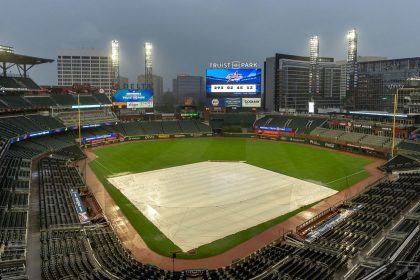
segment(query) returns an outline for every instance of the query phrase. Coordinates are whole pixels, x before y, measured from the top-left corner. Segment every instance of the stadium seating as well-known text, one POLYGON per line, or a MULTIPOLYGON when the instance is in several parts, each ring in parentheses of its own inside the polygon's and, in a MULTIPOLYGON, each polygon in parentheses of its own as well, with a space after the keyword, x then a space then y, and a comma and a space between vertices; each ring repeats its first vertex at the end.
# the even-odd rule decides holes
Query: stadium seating
POLYGON ((97 98, 96 100, 92 95, 80 95, 79 101, 81 105, 93 105, 98 104, 97 98))
POLYGON ((308 134, 317 127, 321 126, 326 121, 325 117, 306 116, 306 117, 302 116, 282 115, 268 115, 259 119, 255 122, 255 126, 265 126, 272 127, 289 128, 293 128, 294 132, 298 134, 308 134))
POLYGON ((318 127, 313 130, 312 130, 310 134, 312 135, 325 137, 328 138, 337 139, 346 133, 345 131, 339 130, 328 129, 326 128, 318 127))
POLYGON ((8 103, 5 103, 0 97, 0 112, 9 110, 10 109, 7 104, 8 103))
POLYGON ((390 141, 390 138, 382 136, 370 135, 366 135, 360 141, 361 144, 369 145, 374 146, 382 146, 386 143, 390 141))
POLYGON ((163 132, 162 127, 160 122, 140 122, 140 125, 145 133, 146 134, 163 134, 163 132))
POLYGON ((363 205, 363 207, 353 215, 339 224, 316 240, 314 242, 324 247, 330 246, 335 243, 334 248, 348 252, 349 246, 353 247, 351 253, 353 254, 364 247, 370 239, 374 238, 389 222, 411 202, 416 200, 420 189, 420 185, 408 185, 404 183, 415 175, 411 175, 407 178, 404 176, 394 182, 389 181, 380 183, 372 187, 365 192, 352 199, 350 203, 363 205))
POLYGON ((30 103, 34 107, 55 107, 58 105, 54 101, 50 96, 25 96, 24 99, 30 103))
POLYGON ((108 104, 110 105, 111 103, 110 99, 104 94, 93 94, 95 95, 91 95, 97 100, 97 103, 95 104, 108 104))
POLYGON ((31 162, 27 160, 11 157, 7 155, 1 162, 0 169, 0 254, 0 275, 6 279, 25 279, 25 265, 27 225, 29 188, 29 173, 31 162))
MULTIPOLYGON (((28 110, 52 108, 69 108, 72 106, 77 105, 77 97, 73 95, 69 94, 62 94, 40 95, 17 95, 5 94, 0 96, 0 111, 21 110, 19 111, 28 110)), ((83 105, 111 105, 111 102, 105 94, 96 94, 94 95, 80 95, 80 103, 83 105)))
POLYGON ((241 132, 242 129, 248 132, 252 132, 252 128, 254 123, 256 119, 256 115, 251 113, 214 113, 210 115, 210 126, 214 129, 222 129, 225 131, 241 132))
POLYGON ((413 153, 420 154, 420 142, 418 141, 413 141, 405 140, 401 142, 398 148, 402 150, 406 153, 413 153))
POLYGON ((178 122, 178 121, 161 121, 162 131, 168 134, 172 134, 181 133, 182 131, 180 126, 178 122))
POLYGON ((40 87, 31 79, 27 77, 8 77, 0 76, 0 88, 4 87, 6 88, 19 89, 36 90, 40 90, 40 87))
POLYGON ((409 155, 402 154, 398 154, 383 165, 381 168, 386 171, 389 172, 397 170, 409 170, 416 169, 420 167, 420 159, 418 159, 409 155))
POLYGON ((197 127, 200 132, 209 133, 213 132, 212 131, 211 127, 210 126, 198 121, 194 121, 197 127))
MULTIPOLYGON (((118 120, 114 114, 110 111, 96 110, 81 110, 80 115, 80 121, 82 125, 89 124, 95 124, 109 122, 117 122, 118 120)), ((77 125, 79 120, 79 115, 77 110, 73 111, 64 111, 57 114, 57 117, 67 126, 77 125)))
MULTIPOLYGON (((114 276, 120 279, 164 279, 165 275, 170 273, 149 265, 140 264, 132 258, 127 251, 123 249, 119 240, 107 224, 99 224, 82 227, 73 206, 69 190, 79 190, 84 184, 76 168, 68 165, 68 161, 52 158, 45 158, 39 161, 41 225, 44 230, 41 236, 41 243, 42 271, 44 279, 62 279, 66 277, 75 277, 82 276, 86 279, 108 279, 114 276)), ((176 278, 169 277, 168 279, 184 279, 182 273, 176 278)))
MULTIPOLYGON (((343 141, 347 142, 356 143, 363 145, 381 147, 390 148, 392 144, 392 139, 389 137, 373 135, 346 131, 342 130, 332 129, 321 127, 317 127, 310 132, 311 135, 343 141)), ((404 140, 396 137, 394 145, 397 146, 404 140)))
POLYGON ((78 190, 78 187, 83 186, 84 184, 78 173, 76 168, 66 166, 67 161, 45 158, 39 162, 40 192, 41 228, 46 229, 52 226, 71 224, 79 224, 79 220, 75 212, 70 190, 78 190))
POLYGON ((120 123, 125 132, 125 135, 142 135, 146 134, 145 130, 143 128, 140 124, 140 122, 130 122, 126 123, 120 123))
POLYGON ((13 109, 28 109, 32 107, 32 105, 26 100, 21 96, 17 95, 3 95, 0 97, 2 101, 8 108, 13 109))
POLYGON ((200 132, 200 128, 198 127, 196 122, 192 121, 178 121, 179 126, 180 128, 180 132, 187 133, 195 133, 200 132))
POLYGON ((343 134, 338 138, 341 140, 345 141, 358 143, 358 142, 362 143, 362 139, 366 137, 366 134, 360 133, 351 132, 347 132, 343 134))
POLYGON ((50 96, 55 103, 59 106, 66 107, 70 107, 73 105, 77 105, 77 101, 73 95, 69 94, 51 94, 50 96))
MULTIPOLYGON (((7 139, 30 132, 47 130, 66 126, 56 118, 38 115, 26 115, 0 118, 0 271, 1 279, 26 279, 26 244, 30 181, 31 160, 47 152, 54 156, 39 160, 38 167, 40 195, 41 249, 42 274, 44 279, 188 279, 188 271, 169 271, 136 261, 124 247, 107 221, 82 226, 75 210, 69 189, 79 190, 84 188, 83 178, 69 160, 75 160, 85 157, 75 144, 73 131, 31 138, 10 145, 7 139)), ((201 269, 195 274, 204 279, 286 279, 337 279, 340 272, 348 270, 348 265, 380 239, 381 235, 393 225, 392 235, 384 237, 370 253, 369 258, 386 263, 401 247, 405 237, 416 230, 420 213, 419 197, 420 189, 420 173, 399 174, 397 179, 382 180, 346 202, 343 207, 359 207, 356 211, 310 242, 303 239, 292 242, 286 237, 264 247, 233 264, 215 270, 201 269), (406 213, 410 207, 413 213, 406 213)), ((113 132, 119 132, 125 135, 164 134, 210 132, 210 127, 200 122, 194 121, 161 121, 120 123, 102 127, 83 129, 83 135, 97 135, 113 132)), ((314 120, 301 117, 265 118, 265 123, 291 125, 297 133, 317 135, 324 137, 335 137, 344 141, 388 144, 389 138, 335 130, 313 126, 321 125, 325 120, 314 120)), ((420 274, 404 263, 419 263, 420 238, 418 233, 398 256, 395 263, 390 263, 379 279, 404 279, 420 274)), ((375 268, 360 267, 351 279, 374 272, 375 268)), ((395 160, 393 165, 388 166, 388 171, 396 170, 400 166, 418 168, 395 160)))
POLYGON ((64 124, 58 120, 58 119, 47 116, 37 115, 26 115, 26 119, 27 118, 40 128, 44 129, 51 130, 58 128, 63 128, 64 126, 64 124))

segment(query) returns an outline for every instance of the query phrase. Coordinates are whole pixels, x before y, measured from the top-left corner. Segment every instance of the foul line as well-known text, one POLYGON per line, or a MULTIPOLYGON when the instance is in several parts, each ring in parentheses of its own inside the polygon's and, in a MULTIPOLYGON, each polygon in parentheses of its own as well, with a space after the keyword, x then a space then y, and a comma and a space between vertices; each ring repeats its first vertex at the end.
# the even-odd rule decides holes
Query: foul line
POLYGON ((345 176, 342 177, 332 181, 328 182, 327 185, 328 185, 337 181, 339 181, 347 177, 350 177, 361 173, 365 171, 364 169, 362 170, 361 170, 352 174, 345 176))
POLYGON ((95 161, 93 162, 95 162, 100 166, 106 170, 111 174, 115 174, 114 173, 102 164, 97 160, 95 161))

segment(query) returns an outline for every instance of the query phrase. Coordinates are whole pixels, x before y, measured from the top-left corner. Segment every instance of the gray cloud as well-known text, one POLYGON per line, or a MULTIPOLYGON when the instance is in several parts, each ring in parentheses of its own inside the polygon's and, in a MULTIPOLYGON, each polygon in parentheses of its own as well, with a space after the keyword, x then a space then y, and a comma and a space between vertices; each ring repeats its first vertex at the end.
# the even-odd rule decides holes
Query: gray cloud
MULTIPOLYGON (((359 54, 385 56, 392 58, 400 57, 419 56, 418 48, 420 41, 418 34, 420 1, 414 0, 360 0, 344 1, 330 0, 306 1, 300 0, 290 1, 268 0, 255 1, 245 0, 165 0, 135 1, 75 0, 71 1, 57 0, 40 0, 36 1, 2 0, 1 6, 2 14, 0 21, 0 44, 13 45, 18 53, 56 59, 56 50, 60 48, 87 48, 108 49, 112 39, 119 39, 121 46, 121 74, 128 77, 134 84, 137 74, 143 73, 143 63, 142 48, 144 41, 151 41, 154 45, 154 73, 164 76, 165 88, 171 87, 171 79, 182 73, 204 75, 205 68, 209 62, 240 60, 256 61, 261 65, 265 58, 279 52, 301 55, 306 55, 308 51, 308 38, 315 33, 321 37, 320 47, 321 55, 343 59, 345 55, 345 33, 354 26, 359 32, 359 54)), ((56 65, 37 66, 30 74, 39 84, 56 84, 56 65)))

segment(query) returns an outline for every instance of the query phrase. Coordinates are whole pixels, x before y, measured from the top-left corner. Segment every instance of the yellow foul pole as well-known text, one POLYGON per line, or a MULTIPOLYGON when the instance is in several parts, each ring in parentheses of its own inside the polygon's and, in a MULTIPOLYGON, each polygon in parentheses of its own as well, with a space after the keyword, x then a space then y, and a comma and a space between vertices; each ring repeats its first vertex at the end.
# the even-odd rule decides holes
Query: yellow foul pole
POLYGON ((394 157, 394 153, 395 139, 396 119, 397 104, 398 100, 398 90, 400 89, 397 89, 397 92, 395 96, 394 94, 394 109, 393 122, 392 139, 391 153, 391 157, 394 157))
POLYGON ((79 143, 81 146, 81 119, 80 104, 80 94, 78 94, 78 129, 79 143))

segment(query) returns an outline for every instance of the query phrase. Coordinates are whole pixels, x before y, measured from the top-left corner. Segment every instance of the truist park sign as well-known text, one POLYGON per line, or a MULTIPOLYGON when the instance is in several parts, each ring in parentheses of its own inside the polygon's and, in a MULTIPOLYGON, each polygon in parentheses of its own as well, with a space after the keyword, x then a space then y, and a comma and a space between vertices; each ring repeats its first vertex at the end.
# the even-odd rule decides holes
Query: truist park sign
POLYGON ((251 68, 258 68, 258 63, 254 62, 247 62, 233 61, 231 62, 210 62, 209 64, 209 68, 228 69, 232 69, 251 68))

